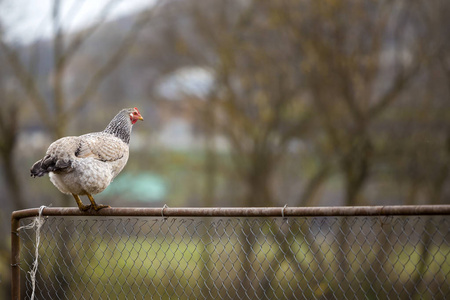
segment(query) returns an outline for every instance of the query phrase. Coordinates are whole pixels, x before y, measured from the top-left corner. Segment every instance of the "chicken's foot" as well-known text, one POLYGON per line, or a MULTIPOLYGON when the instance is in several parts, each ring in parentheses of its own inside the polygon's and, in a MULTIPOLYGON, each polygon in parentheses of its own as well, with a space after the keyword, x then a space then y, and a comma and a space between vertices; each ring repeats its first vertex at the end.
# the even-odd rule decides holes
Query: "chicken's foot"
POLYGON ((91 205, 84 205, 81 200, 79 196, 75 194, 72 193, 72 194, 76 201, 78 206, 81 211, 86 211, 90 209, 91 207, 91 205))
POLYGON ((93 197, 91 196, 93 195, 87 194, 88 197, 92 205, 91 205, 95 210, 96 211, 97 211, 103 208, 110 208, 110 206, 108 205, 96 204, 96 203, 93 197))

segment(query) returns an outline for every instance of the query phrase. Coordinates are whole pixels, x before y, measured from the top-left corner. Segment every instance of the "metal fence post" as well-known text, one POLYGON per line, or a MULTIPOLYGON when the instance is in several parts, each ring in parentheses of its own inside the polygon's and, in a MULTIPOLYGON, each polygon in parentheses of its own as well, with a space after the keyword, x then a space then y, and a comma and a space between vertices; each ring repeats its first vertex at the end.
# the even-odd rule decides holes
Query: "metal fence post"
POLYGON ((13 214, 11 221, 11 280, 11 294, 13 300, 20 300, 20 284, 21 286, 20 279, 20 239, 18 231, 19 225, 19 219, 14 217, 13 214))

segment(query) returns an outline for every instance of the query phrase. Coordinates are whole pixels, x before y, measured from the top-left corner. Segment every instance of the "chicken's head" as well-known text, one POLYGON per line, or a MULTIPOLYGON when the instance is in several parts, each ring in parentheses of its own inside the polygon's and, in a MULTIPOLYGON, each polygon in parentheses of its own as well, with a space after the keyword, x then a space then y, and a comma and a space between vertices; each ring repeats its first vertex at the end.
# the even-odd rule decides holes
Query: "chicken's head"
POLYGON ((143 120, 143 118, 140 113, 138 109, 135 107, 132 109, 131 109, 129 114, 131 122, 134 124, 139 120, 143 120))

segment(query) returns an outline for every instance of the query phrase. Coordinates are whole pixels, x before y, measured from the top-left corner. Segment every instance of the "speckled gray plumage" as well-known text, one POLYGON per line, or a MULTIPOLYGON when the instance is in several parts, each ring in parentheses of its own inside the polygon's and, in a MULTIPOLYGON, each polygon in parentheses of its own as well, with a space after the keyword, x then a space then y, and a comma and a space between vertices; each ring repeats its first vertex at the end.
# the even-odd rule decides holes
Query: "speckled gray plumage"
POLYGON ((111 121, 103 132, 90 133, 76 137, 77 136, 64 137, 52 143, 49 147, 44 158, 35 163, 31 169, 31 177, 42 176, 49 172, 51 182, 63 193, 80 195, 95 194, 99 193, 105 189, 120 172, 126 164, 129 156, 129 144, 132 127, 132 123, 130 119, 130 113, 135 109, 124 109, 119 112, 111 121))
POLYGON ((129 144, 132 127, 132 124, 130 120, 129 115, 135 109, 123 109, 114 117, 105 129, 103 133, 111 134, 119 138, 127 144, 129 144))

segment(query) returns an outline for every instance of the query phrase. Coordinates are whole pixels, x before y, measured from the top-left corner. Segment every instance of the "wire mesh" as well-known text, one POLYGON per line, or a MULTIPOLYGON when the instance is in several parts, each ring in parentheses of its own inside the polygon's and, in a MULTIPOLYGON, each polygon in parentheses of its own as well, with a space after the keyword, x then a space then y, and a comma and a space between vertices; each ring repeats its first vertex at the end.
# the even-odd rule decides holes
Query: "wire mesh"
MULTIPOLYGON (((443 216, 336 217, 240 218, 184 217, 169 218, 145 217, 52 217, 47 218, 41 230, 38 271, 36 278, 36 299, 364 299, 450 299, 450 246, 449 217, 443 216)), ((21 230, 21 272, 25 287, 23 295, 29 299, 31 294, 31 283, 29 274, 35 251, 34 230, 21 230)), ((21 225, 27 224, 31 219, 21 219, 21 225)))

